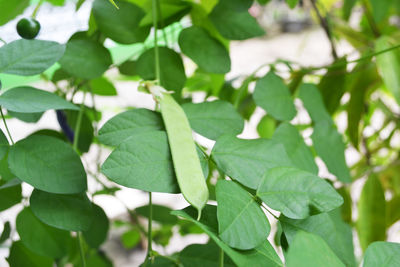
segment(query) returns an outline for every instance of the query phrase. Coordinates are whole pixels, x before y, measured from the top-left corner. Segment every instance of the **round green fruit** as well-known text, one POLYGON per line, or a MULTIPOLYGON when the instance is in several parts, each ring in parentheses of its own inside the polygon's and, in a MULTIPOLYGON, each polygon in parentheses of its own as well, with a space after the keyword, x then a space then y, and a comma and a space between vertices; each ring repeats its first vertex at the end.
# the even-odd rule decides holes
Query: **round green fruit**
POLYGON ((36 20, 32 18, 22 18, 17 24, 17 31, 20 36, 25 39, 33 39, 37 36, 39 32, 41 27, 39 22, 36 20))

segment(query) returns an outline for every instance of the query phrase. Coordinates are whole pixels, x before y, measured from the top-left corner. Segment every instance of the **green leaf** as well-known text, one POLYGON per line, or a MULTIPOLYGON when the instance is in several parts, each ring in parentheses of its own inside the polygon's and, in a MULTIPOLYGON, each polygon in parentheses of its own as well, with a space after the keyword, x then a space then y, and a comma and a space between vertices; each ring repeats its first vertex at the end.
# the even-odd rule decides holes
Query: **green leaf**
MULTIPOLYGON (((209 15, 210 19, 221 35, 226 38, 232 40, 243 40, 263 35, 265 34, 264 30, 259 26, 255 18, 250 15, 247 10, 243 8, 244 6, 231 5, 231 0, 220 0, 209 15)), ((247 2, 245 6, 248 6, 249 1, 245 1, 247 2)))
MULTIPOLYGON (((168 224, 175 225, 177 222, 177 218, 174 216, 170 214, 172 210, 168 207, 154 204, 152 206, 152 220, 158 222, 162 224, 168 224)), ((138 214, 146 218, 150 217, 149 216, 149 207, 150 206, 147 205, 136 208, 135 210, 138 214)))
POLYGON ((270 207, 275 210, 280 211, 286 216, 293 219, 303 219, 317 213, 327 212, 336 208, 343 204, 343 199, 334 189, 329 183, 315 175, 295 168, 287 167, 278 167, 267 170, 261 182, 257 191, 257 196, 270 207))
POLYGON ((134 109, 118 114, 106 122, 103 127, 99 131, 99 141, 104 144, 112 146, 117 146, 133 135, 137 133, 142 133, 163 130, 164 128, 163 122, 160 114, 156 112, 146 109, 134 109))
POLYGON ((11 226, 9 221, 8 221, 6 222, 5 222, 3 226, 3 230, 0 236, 0 244, 2 244, 10 237, 11 231, 11 226))
POLYGON ((345 158, 345 145, 340 134, 339 134, 334 126, 330 121, 320 121, 315 124, 313 133, 311 137, 313 142, 314 147, 317 153, 325 163, 329 171, 337 177, 341 181, 347 183, 351 182, 350 174, 345 158))
MULTIPOLYGON (((384 82, 387 88, 392 94, 398 103, 400 103, 400 75, 399 77, 400 69, 400 55, 399 48, 395 50, 391 50, 376 56, 376 62, 378 71, 384 82)), ((389 48, 392 46, 390 42, 390 37, 386 36, 382 36, 376 40, 375 47, 376 52, 378 52, 389 48)), ((381 1, 373 1, 376 2, 386 2, 383 0, 381 1)))
POLYGON ((400 196, 396 195, 398 196, 394 196, 390 201, 386 202, 386 226, 389 227, 391 226, 400 219, 400 209, 398 208, 400 205, 400 196))
POLYGON ((382 186, 378 178, 375 174, 371 174, 367 179, 366 183, 364 184, 358 204, 358 217, 356 226, 360 242, 361 248, 365 251, 370 243, 377 241, 384 241, 386 237, 386 205, 384 193, 382 186))
POLYGON ((0 159, 2 159, 6 156, 9 149, 9 143, 7 138, 4 134, 2 130, 0 130, 0 159))
POLYGON ((64 70, 72 76, 84 79, 92 79, 100 77, 109 67, 112 63, 112 59, 109 50, 105 48, 102 44, 89 39, 72 39, 67 42, 65 53, 63 57, 59 61, 62 68, 64 70))
POLYGON ((41 118, 44 112, 34 113, 26 113, 14 112, 9 110, 8 112, 7 110, 7 114, 22 121, 29 123, 34 123, 38 122, 41 118))
POLYGON ((37 218, 46 224, 61 229, 71 231, 86 231, 90 229, 94 218, 92 205, 85 193, 65 195, 59 194, 53 194, 35 189, 30 198, 30 205, 32 211, 37 218))
POLYGON ((325 107, 322 97, 317 87, 313 84, 301 84, 299 90, 299 97, 302 101, 304 105, 312 120, 316 123, 320 121, 329 121, 333 123, 331 118, 325 107))
POLYGON ((283 217, 279 217, 282 224, 285 235, 289 243, 289 248, 298 231, 304 231, 312 233, 321 237, 327 244, 341 261, 347 266, 356 266, 353 243, 352 228, 341 220, 339 210, 335 210, 328 213, 322 213, 303 220, 295 220, 283 217))
POLYGON ((21 240, 24 245, 25 246, 32 251, 40 255, 45 256, 52 258, 58 259, 67 254, 68 250, 68 243, 71 238, 69 232, 57 229, 47 225, 43 223, 35 217, 30 208, 26 208, 18 214, 16 221, 16 227, 21 240))
POLYGON ((179 45, 183 53, 193 60, 199 67, 207 72, 216 73, 226 73, 230 71, 231 63, 228 51, 227 50, 224 45, 214 38, 204 29, 200 27, 196 26, 192 26, 185 29, 180 33, 179 38, 179 45))
POLYGON ((17 87, 4 92, 0 97, 0 105, 8 110, 16 112, 25 113, 32 113, 43 112, 50 109, 70 109, 75 110, 80 109, 73 104, 54 94, 46 91, 37 89, 32 87, 17 87))
POLYGON ((101 207, 97 205, 93 204, 92 203, 93 215, 93 221, 92 226, 88 229, 90 230, 85 231, 82 233, 85 239, 89 246, 93 248, 99 248, 99 247, 107 238, 109 227, 109 221, 107 216, 101 207))
POLYGON ((345 266, 333 252, 322 238, 316 235, 302 231, 299 231, 296 235, 293 241, 289 246, 289 250, 286 256, 286 263, 287 267, 318 267, 322 266, 329 267, 340 267, 345 266))
MULTIPOLYGON (((212 267, 219 267, 220 259, 220 249, 215 243, 211 241, 206 244, 193 244, 186 247, 179 253, 179 259, 183 266, 200 267, 205 267, 203 266, 212 267)), ((236 266, 228 256, 224 255, 224 267, 232 267, 236 266)))
POLYGON ((16 179, 5 183, 4 184, 2 180, 0 180, 0 211, 6 210, 7 209, 21 202, 22 196, 21 191, 21 187, 20 182, 16 179))
MULTIPOLYGON (((172 95, 178 100, 182 98, 181 93, 182 89, 185 84, 186 80, 185 72, 182 60, 179 54, 178 54, 173 50, 166 47, 159 47, 160 77, 160 85, 167 90, 176 92, 172 95)), ((156 80, 155 69, 155 52, 153 47, 143 53, 137 60, 137 72, 139 76, 145 80, 156 80)))
POLYGON ((92 10, 97 26, 105 36, 121 44, 130 44, 145 41, 150 31, 150 27, 139 27, 140 22, 145 15, 145 12, 139 7, 132 2, 122 1, 117 2, 119 9, 113 8, 108 0, 96 0, 93 4, 92 10))
POLYGON ((69 194, 82 192, 86 190, 87 186, 85 170, 79 157, 70 145, 54 137, 46 136, 34 135, 20 141, 11 147, 8 159, 9 166, 12 172, 20 179, 37 188, 48 192, 64 194, 69 194))
POLYGON ((253 97, 256 104, 265 110, 270 115, 276 119, 281 121, 290 120, 296 115, 296 110, 288 88, 278 76, 271 71, 266 75, 257 81, 253 97))
POLYGON ((390 7, 393 3, 393 1, 391 0, 368 0, 369 3, 371 7, 372 15, 376 23, 380 23, 387 16, 390 9, 390 7))
POLYGON ((260 137, 269 139, 270 138, 272 137, 274 132, 276 128, 276 124, 277 124, 276 120, 269 115, 267 114, 264 116, 263 116, 257 126, 257 133, 258 133, 260 137))
POLYGON ((298 0, 286 0, 286 1, 288 5, 291 9, 295 8, 298 3, 298 0))
POLYGON ((16 17, 18 15, 22 13, 29 5, 30 1, 28 0, 0 0, 0 6, 2 7, 0 10, 0 26, 5 24, 16 17))
POLYGON ((39 74, 43 72, 59 60, 63 55, 65 50, 65 46, 55 42, 39 40, 32 40, 20 39, 0 47, 0 73, 12 74, 24 76, 29 76, 39 74))
POLYGON ((113 96, 117 95, 117 93, 116 89, 112 83, 107 79, 104 77, 101 77, 94 79, 89 82, 89 85, 92 93, 97 95, 104 96, 113 96))
POLYGON ((365 253, 363 267, 373 267, 377 266, 382 267, 392 267, 400 265, 400 244, 396 243, 388 242, 373 242, 367 249, 365 253))
POLYGON ((21 241, 15 241, 17 242, 13 242, 12 247, 11 245, 10 253, 7 259, 7 260, 10 265, 10 266, 17 267, 51 267, 53 266, 53 262, 51 258, 39 255, 31 251, 23 245, 21 241))
POLYGON ((123 246, 127 249, 131 249, 138 245, 141 239, 141 237, 139 229, 135 228, 133 229, 131 229, 125 232, 121 235, 121 241, 123 246))
POLYGON ((194 223, 202 229, 206 234, 210 236, 217 245, 231 258, 234 263, 240 267, 253 266, 283 266, 283 264, 270 243, 266 240, 262 245, 250 250, 235 250, 224 243, 218 236, 217 206, 207 205, 203 208, 201 219, 197 222, 197 211, 193 207, 189 207, 182 210, 173 211, 172 214, 179 216, 194 223))
MULTIPOLYGON (((185 86, 185 90, 191 92, 201 91, 208 92, 217 97, 220 91, 223 87, 224 86, 225 78, 224 74, 222 74, 208 73, 201 69, 197 68, 194 74, 187 79, 185 86)), ((225 99, 219 98, 223 101, 225 99)))
POLYGON ((343 19, 347 21, 350 17, 352 13, 353 8, 355 5, 357 1, 358 0, 344 0, 343 3, 342 11, 343 13, 343 19))
POLYGON ((173 261, 168 258, 166 258, 162 256, 156 256, 155 255, 154 260, 146 262, 140 265, 139 267, 177 267, 178 265, 173 261))
POLYGON ((238 181, 244 185, 253 189, 257 189, 260 182, 266 170, 270 168, 281 166, 293 166, 293 164, 286 153, 283 145, 267 139, 251 139, 253 140, 240 139, 230 135, 222 135, 217 141, 212 151, 211 156, 217 166, 225 173, 232 178, 238 181))
POLYGON ((210 102, 204 102, 196 104, 194 103, 189 103, 182 105, 191 126, 194 131, 210 139, 215 140, 220 136, 224 134, 238 135, 243 131, 244 125, 244 120, 237 112, 233 106, 229 102, 218 100, 210 102))
POLYGON ((260 207, 251 194, 233 181, 219 180, 216 186, 216 195, 218 204, 217 209, 217 213, 219 228, 219 236, 225 243, 231 247, 245 250, 254 248, 266 241, 270 231, 270 225, 268 220, 260 207))
POLYGON ((149 132, 144 132, 136 134, 122 143, 116 148, 102 165, 101 170, 109 179, 121 185, 132 188, 139 189, 146 191, 156 192, 175 193, 179 192, 179 190, 175 175, 167 137, 166 133, 162 131, 153 131, 149 132))
POLYGON ((318 85, 319 90, 321 94, 327 110, 332 115, 340 105, 340 101, 342 97, 345 92, 346 87, 345 85, 348 74, 346 70, 347 68, 347 64, 346 60, 342 58, 335 61, 333 64, 338 64, 338 66, 336 67, 329 68, 326 74, 323 76, 318 85))
MULTIPOLYGON (((83 153, 88 152, 93 141, 94 137, 94 129, 92 123, 92 122, 89 118, 85 113, 83 113, 81 118, 81 122, 78 139, 78 147, 79 151, 83 153)), ((67 111, 66 114, 67 119, 67 123, 75 134, 76 131, 76 125, 79 115, 79 111, 67 111)))
POLYGON ((283 144, 288 155, 291 160, 297 168, 316 174, 318 174, 318 168, 314 160, 314 158, 308 146, 304 142, 303 138, 298 131, 295 126, 291 125, 290 123, 284 122, 276 129, 273 135, 272 139, 278 142, 283 144))

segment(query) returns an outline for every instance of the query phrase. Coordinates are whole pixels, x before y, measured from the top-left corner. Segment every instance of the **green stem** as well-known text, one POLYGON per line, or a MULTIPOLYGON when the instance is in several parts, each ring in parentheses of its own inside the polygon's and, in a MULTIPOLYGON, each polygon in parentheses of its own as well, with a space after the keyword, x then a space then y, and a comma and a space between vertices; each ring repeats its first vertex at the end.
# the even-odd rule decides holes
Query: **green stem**
POLYGON ((31 17, 33 18, 37 18, 36 17, 41 5, 43 4, 44 0, 40 0, 40 1, 36 6, 33 12, 31 17))
POLYGON ((12 144, 13 146, 14 144, 14 142, 8 127, 1 107, 0 105, 0 111, 2 119, 6 129, 8 135, 12 144))
POLYGON ((160 1, 156 1, 157 3, 157 12, 160 18, 160 24, 162 28, 162 32, 164 41, 166 46, 168 47, 168 41, 167 36, 165 31, 164 22, 162 17, 162 13, 160 12, 162 12, 161 8, 160 1))
POLYGON ((75 130, 73 144, 73 148, 77 153, 78 151, 78 146, 79 136, 81 125, 84 109, 84 104, 86 96, 86 91, 84 91, 83 99, 81 104, 77 120, 75 127, 75 130))
POLYGON ((81 232, 77 232, 78 241, 80 254, 82 266, 85 267, 86 267, 86 261, 83 248, 83 242, 84 242, 82 237, 82 233, 81 232))
POLYGON ((154 35, 154 39, 155 59, 155 71, 156 81, 159 85, 160 83, 160 62, 159 58, 158 41, 157 30, 158 32, 158 17, 157 6, 158 0, 152 0, 152 9, 153 19, 154 35))
POLYGON ((6 41, 1 38, 0 37, 0 41, 4 43, 5 46, 7 43, 6 41))
POLYGON ((152 194, 153 193, 149 192, 149 210, 148 227, 147 237, 148 239, 148 246, 147 259, 150 260, 152 256, 152 212, 152 194))
POLYGON ((220 248, 219 264, 219 267, 223 267, 224 265, 224 250, 223 252, 222 248, 220 248))

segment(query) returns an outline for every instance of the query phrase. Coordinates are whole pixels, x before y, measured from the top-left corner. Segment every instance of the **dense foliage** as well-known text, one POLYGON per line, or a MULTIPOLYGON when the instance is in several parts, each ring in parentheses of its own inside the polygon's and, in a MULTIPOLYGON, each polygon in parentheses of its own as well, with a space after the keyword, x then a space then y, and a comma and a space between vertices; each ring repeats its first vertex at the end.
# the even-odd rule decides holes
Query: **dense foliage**
MULTIPOLYGON (((44 1, 56 6, 64 5, 64 0, 38 1, 31 18, 22 18, 15 31, 16 40, 0 46, 0 79, 4 79, 0 102, 5 134, 0 131, 0 212, 23 203, 23 208, 17 217, 4 222, 0 243, 10 248, 7 260, 11 266, 64 266, 71 262, 74 266, 113 266, 100 246, 105 242, 110 227, 125 227, 120 240, 126 248, 132 248, 147 239, 147 256, 142 266, 325 266, 356 266, 362 261, 363 266, 400 266, 400 244, 387 242, 387 230, 400 220, 399 106, 400 100, 400 61, 399 0, 286 1, 291 8, 310 8, 315 20, 323 29, 331 45, 333 62, 327 66, 307 67, 284 60, 257 67, 252 75, 231 80, 224 79, 231 68, 228 42, 264 36, 265 31, 248 11, 252 5, 265 5, 269 0, 142 0, 93 0, 88 31, 74 33, 66 44, 35 38, 42 28, 35 17, 44 1), (133 107, 116 115, 98 129, 103 110, 95 104, 96 96, 115 96, 118 92, 109 73, 110 69, 118 70, 122 79, 138 81, 140 91, 154 95, 154 110, 133 107), (98 195, 115 196, 122 186, 149 192, 149 204, 132 210, 127 208, 129 220, 112 222, 95 202, 98 195), (46 113, 56 112, 60 131, 42 129, 14 142, 6 121, 11 118, 34 124, 46 113), (152 249, 152 242, 166 247, 176 229, 182 235, 206 233, 209 237, 208 244, 193 244, 172 255, 162 255, 152 249), (166 206, 151 204, 151 192, 182 194, 188 202, 188 208, 173 211, 166 206), (95 146, 113 150, 104 162, 96 161, 98 168, 94 173, 82 163, 82 156, 95 146), (10 88, 4 80, 11 75, 38 76, 49 85, 46 90, 26 85, 10 88), (267 114, 258 122, 257 130, 260 138, 250 140, 237 137, 255 112, 257 106, 267 114), (116 60, 104 44, 111 41, 125 45, 146 44, 129 53, 122 62, 116 60), (336 42, 344 39, 352 45, 358 58, 350 60, 336 51, 336 42), (192 131, 214 142, 208 148, 193 141, 192 131), (346 163, 345 150, 351 149, 360 156, 358 161, 350 166, 346 163), (183 56, 198 66, 190 76, 184 69, 183 56), (305 109, 310 118, 300 125, 295 118, 305 109), (360 15, 357 25, 348 26, 353 9, 360 15), (95 181, 103 189, 94 191, 88 189, 88 179, 95 181), (192 95, 203 91, 205 101, 193 103, 192 95), (337 130, 338 117, 347 117, 343 132, 337 130), (21 194, 24 182, 34 188, 28 195, 21 194), (349 194, 355 185, 362 186, 361 195, 349 194), (326 166, 330 177, 319 177, 321 166, 326 166), (362 255, 355 256, 355 248, 362 248, 362 255), (181 20, 191 21, 184 28, 181 20), (148 217, 148 226, 142 223, 148 217), (11 235, 16 230, 19 237, 11 235)), ((10 23, 30 5, 28 0, 0 0, 0 25, 10 23)), ((80 0, 75 2, 77 11, 85 1, 80 0)))

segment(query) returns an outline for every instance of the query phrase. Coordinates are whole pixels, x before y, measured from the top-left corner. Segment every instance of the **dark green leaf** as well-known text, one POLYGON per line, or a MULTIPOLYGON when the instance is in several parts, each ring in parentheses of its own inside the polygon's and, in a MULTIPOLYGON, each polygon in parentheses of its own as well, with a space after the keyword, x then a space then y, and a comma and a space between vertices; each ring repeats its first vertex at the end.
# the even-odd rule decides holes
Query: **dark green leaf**
POLYGON ((197 210, 192 207, 185 208, 184 210, 173 211, 172 214, 179 216, 194 223, 201 228, 204 232, 210 236, 213 240, 232 260, 236 264, 240 267, 253 266, 283 266, 283 265, 280 259, 269 242, 267 241, 261 245, 251 250, 235 250, 224 243, 218 236, 217 206, 206 205, 202 211, 202 215, 200 221, 196 220, 197 216, 197 210))
POLYGON ((230 71, 231 64, 229 54, 227 50, 224 45, 210 35, 207 31, 200 27, 193 26, 183 30, 179 36, 179 45, 183 53, 193 60, 199 67, 208 72, 215 73, 226 73, 230 71))
POLYGON ((160 256, 156 256, 153 261, 149 261, 140 265, 140 267, 177 267, 178 265, 173 261, 167 258, 160 256))
POLYGON ((107 70, 112 63, 112 59, 109 51, 101 44, 96 42, 89 39, 71 39, 67 44, 64 56, 59 60, 61 67, 67 72, 75 77, 86 79, 91 79, 99 77, 107 70))
POLYGON ((287 3, 290 8, 292 9, 298 4, 298 0, 286 0, 287 3))
POLYGON ((211 153, 212 158, 218 167, 225 173, 232 178, 253 189, 257 189, 260 182, 266 170, 270 168, 281 166, 294 166, 286 153, 283 145, 267 139, 251 139, 253 140, 239 139, 230 135, 226 135, 219 137, 211 153))
POLYGON ((297 168, 308 171, 315 174, 318 174, 318 168, 314 160, 314 158, 310 150, 304 142, 303 138, 295 127, 289 123, 283 122, 285 123, 280 124, 274 133, 272 139, 283 144, 288 155, 291 160, 297 168))
POLYGON ((289 247, 289 250, 286 256, 286 263, 287 267, 318 267, 322 266, 329 267, 343 267, 345 266, 333 252, 322 238, 316 235, 302 231, 299 231, 296 235, 293 241, 289 247))
POLYGON ((368 1, 370 5, 373 17, 376 23, 380 23, 387 15, 391 5, 393 4, 392 0, 368 0, 368 1))
POLYGON ((117 93, 116 89, 112 83, 104 77, 100 77, 95 79, 94 79, 89 82, 89 85, 92 93, 97 95, 104 96, 113 96, 117 95, 117 93))
POLYGON ((93 204, 92 206, 93 212, 93 221, 92 225, 89 229, 89 230, 83 232, 83 235, 87 243, 93 248, 98 248, 107 238, 107 236, 109 228, 109 221, 107 216, 101 207, 97 205, 93 204))
MULTIPOLYGON (((165 89, 176 92, 173 95, 175 99, 180 99, 182 89, 186 81, 186 77, 184 68, 182 60, 179 54, 172 50, 166 47, 159 47, 160 75, 160 83, 165 89)), ((142 78, 146 80, 156 80, 155 69, 155 55, 154 48, 151 48, 143 53, 138 59, 136 64, 138 75, 142 78)))
POLYGON ((20 179, 30 184, 36 188, 52 193, 69 194, 82 192, 86 190, 87 186, 85 170, 79 157, 70 145, 54 137, 34 135, 20 141, 11 147, 8 160, 11 171, 20 179))
POLYGON ((400 265, 400 244, 396 243, 388 242, 373 242, 367 249, 365 253, 363 267, 377 267, 375 266, 384 267, 392 267, 400 265))
POLYGON ((326 212, 334 209, 343 204, 343 199, 334 189, 329 183, 315 175, 295 168, 285 167, 277 167, 267 170, 257 190, 257 196, 270 207, 275 210, 280 211, 287 217, 295 219, 303 219, 317 213, 326 212))
POLYGON ((188 103, 181 106, 183 108, 188 118, 190 124, 193 130, 202 135, 215 141, 220 136, 224 134, 238 135, 243 131, 244 125, 244 121, 232 105, 228 102, 217 100, 216 101, 199 103, 198 104, 188 103))
POLYGON ((50 109, 70 109, 75 110, 80 109, 73 104, 54 94, 46 91, 37 89, 32 87, 17 87, 4 92, 0 97, 0 105, 5 108, 12 111, 16 112, 25 113, 34 113, 43 112, 50 109))
POLYGON ((92 205, 85 193, 75 194, 70 195, 54 194, 49 193, 35 189, 30 198, 30 205, 32 211, 36 217, 46 224, 61 229, 71 231, 86 231, 90 229, 94 218, 92 205))
POLYGON ((381 183, 375 174, 371 174, 368 178, 362 190, 359 202, 358 203, 358 210, 357 229, 361 247, 365 251, 370 243, 377 241, 384 241, 386 237, 386 205, 384 193, 381 183))
POLYGON ((24 113, 9 111, 7 111, 7 114, 22 121, 29 123, 34 123, 38 122, 41 118, 43 114, 43 112, 35 113, 24 113))
MULTIPOLYGON (((255 18, 250 15, 247 10, 242 7, 237 8, 237 4, 235 7, 230 7, 231 3, 230 0, 220 0, 209 15, 210 19, 221 35, 226 38, 232 40, 243 40, 259 36, 265 34, 264 30, 259 26, 255 18)), ((246 1, 247 3, 250 1, 246 1)))
POLYGON ((0 159, 3 159, 6 155, 9 149, 9 143, 7 138, 2 131, 1 129, 0 132, 0 159))
POLYGON ((343 14, 343 18, 344 20, 348 20, 350 17, 352 13, 353 8, 357 1, 358 0, 344 0, 343 3, 343 8, 342 6, 343 14))
POLYGON ((53 266, 53 262, 51 258, 39 255, 31 251, 23 245, 21 241, 15 241, 17 242, 13 242, 12 247, 11 245, 10 253, 7 259, 8 263, 13 267, 51 267, 53 266))
POLYGON ((137 133, 141 133, 154 131, 163 130, 164 128, 163 122, 160 114, 156 112, 146 109, 134 109, 118 114, 105 123, 103 127, 99 131, 99 141, 104 144, 112 146, 117 146, 128 138, 137 133))
POLYGON ((270 231, 270 226, 267 218, 253 196, 233 181, 219 180, 216 186, 216 195, 218 204, 217 209, 217 213, 219 228, 219 236, 225 243, 231 247, 245 250, 254 248, 260 245, 266 241, 270 231))
POLYGON ((14 179, 3 184, 3 180, 0 180, 0 211, 2 211, 7 209, 21 202, 22 196, 21 182, 17 179, 14 179))
POLYGON ((265 110, 269 114, 276 119, 283 121, 287 120, 291 120, 296 114, 296 110, 288 88, 279 77, 270 71, 267 75, 257 81, 253 97, 256 104, 265 110))
POLYGON ((20 39, 3 46, 0 49, 0 73, 3 73, 27 76, 39 74, 43 72, 59 60, 63 55, 65 50, 65 46, 55 42, 39 40, 32 40, 20 39))
POLYGON ((316 123, 320 121, 332 121, 332 120, 324 105, 322 97, 317 87, 313 84, 301 84, 299 90, 299 97, 302 101, 304 105, 312 120, 316 123))
POLYGON ((124 1, 117 1, 118 9, 113 7, 108 0, 96 0, 93 4, 92 10, 97 26, 105 36, 119 43, 128 44, 139 42, 143 42, 147 37, 150 31, 150 27, 139 27, 139 23, 145 15, 145 12, 131 1, 130 2, 124 1))
MULTIPOLYGON (((177 219, 176 217, 171 215, 170 212, 172 211, 169 207, 154 204, 153 203, 152 208, 153 213, 152 220, 163 224, 169 224, 173 225, 177 223, 177 219)), ((149 212, 149 207, 150 206, 147 205, 136 208, 135 210, 138 214, 144 217, 148 218, 149 212)))
POLYGON ((71 238, 69 232, 54 228, 43 223, 35 217, 30 208, 26 208, 21 211, 17 217, 16 222, 16 227, 21 240, 24 245, 25 246, 32 251, 40 255, 45 256, 52 258, 58 259, 67 254, 68 250, 68 243, 71 238))
MULTIPOLYGON (((212 241, 206 244, 196 244, 190 245, 183 249, 179 254, 179 259, 181 263, 185 266, 198 267, 205 267, 203 266, 212 267, 219 267, 220 257, 220 248, 212 241)), ((228 256, 224 255, 224 267, 232 267, 236 266, 228 256)))
POLYGON ((4 243, 10 236, 11 232, 11 229, 10 222, 8 221, 4 223, 3 228, 2 234, 0 236, 0 244, 4 243))

